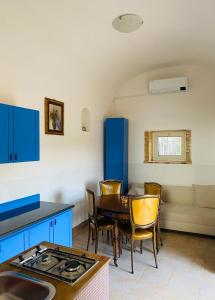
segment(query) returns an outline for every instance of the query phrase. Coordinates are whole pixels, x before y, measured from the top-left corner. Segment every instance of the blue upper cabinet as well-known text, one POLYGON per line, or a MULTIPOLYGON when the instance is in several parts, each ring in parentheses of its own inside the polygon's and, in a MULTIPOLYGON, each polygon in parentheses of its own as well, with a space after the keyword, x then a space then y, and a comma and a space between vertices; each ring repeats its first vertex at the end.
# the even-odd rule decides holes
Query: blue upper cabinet
POLYGON ((123 193, 127 193, 128 187, 128 120, 124 118, 106 118, 104 126, 104 179, 117 179, 122 180, 123 184, 123 193))
POLYGON ((0 154, 0 163, 7 163, 13 160, 13 141, 11 136, 12 130, 12 125, 11 127, 12 121, 12 116, 13 112, 10 106, 2 104, 0 106, 0 135, 1 139, 0 154))
POLYGON ((2 104, 0 104, 0 135, 1 139, 0 156, 0 163, 17 162, 22 162, 39 160, 39 112, 35 110, 28 109, 19 107, 2 104))
POLYGON ((14 107, 14 162, 21 162, 38 160, 39 158, 38 148, 39 140, 38 130, 39 126, 38 117, 39 119, 39 114, 36 110, 27 109, 19 107, 14 107))

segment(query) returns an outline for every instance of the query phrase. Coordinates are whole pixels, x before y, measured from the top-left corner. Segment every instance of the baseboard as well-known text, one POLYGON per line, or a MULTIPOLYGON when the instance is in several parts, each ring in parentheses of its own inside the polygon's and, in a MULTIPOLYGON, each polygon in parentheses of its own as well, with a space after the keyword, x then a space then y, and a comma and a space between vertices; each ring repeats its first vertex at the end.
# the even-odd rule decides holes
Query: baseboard
POLYGON ((73 233, 73 237, 77 236, 82 229, 87 226, 88 222, 88 219, 84 221, 77 225, 78 226, 73 227, 72 231, 73 233))
POLYGON ((164 232, 171 232, 181 234, 185 234, 193 236, 201 237, 204 238, 215 239, 215 236, 206 234, 196 233, 184 231, 179 230, 175 230, 171 229, 161 228, 161 231, 164 232))

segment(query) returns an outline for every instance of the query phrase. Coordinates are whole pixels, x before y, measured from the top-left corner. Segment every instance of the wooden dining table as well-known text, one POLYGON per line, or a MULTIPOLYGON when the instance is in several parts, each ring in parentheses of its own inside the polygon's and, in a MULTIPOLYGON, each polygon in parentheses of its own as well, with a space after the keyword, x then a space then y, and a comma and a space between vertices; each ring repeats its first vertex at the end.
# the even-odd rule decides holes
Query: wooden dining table
POLYGON ((101 195, 103 196, 98 196, 96 199, 97 213, 100 215, 111 218, 113 221, 114 230, 113 231, 114 255, 114 262, 115 266, 118 266, 117 261, 117 260, 119 256, 119 232, 118 221, 121 220, 129 220, 130 218, 129 208, 128 201, 126 202, 125 196, 121 195, 101 195))
MULTIPOLYGON (((118 221, 121 220, 130 220, 130 215, 128 198, 126 202, 126 196, 122 195, 102 195, 97 197, 96 196, 96 201, 97 213, 100 215, 111 218, 113 221, 113 236, 114 252, 114 263, 116 267, 118 266, 117 262, 119 255, 119 232, 118 221)), ((157 243, 157 250, 159 253, 160 245, 160 229, 158 224, 156 237, 157 243)), ((158 216, 158 221, 159 219, 159 214, 158 216)))

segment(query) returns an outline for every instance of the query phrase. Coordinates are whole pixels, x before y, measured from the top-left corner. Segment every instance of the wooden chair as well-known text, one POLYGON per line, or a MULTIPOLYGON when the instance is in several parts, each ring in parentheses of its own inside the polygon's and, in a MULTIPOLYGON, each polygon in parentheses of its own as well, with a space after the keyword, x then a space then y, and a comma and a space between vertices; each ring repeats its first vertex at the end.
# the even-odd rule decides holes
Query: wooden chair
POLYGON ((95 253, 97 253, 98 247, 99 230, 100 231, 105 231, 109 232, 110 230, 112 233, 113 229, 113 225, 112 220, 110 220, 101 216, 97 215, 97 213, 95 201, 95 197, 94 192, 88 189, 86 189, 86 196, 88 203, 88 214, 89 226, 88 237, 87 246, 87 250, 88 252, 91 233, 95 232, 95 253))
POLYGON ((100 191, 101 195, 120 195, 121 193, 122 186, 122 182, 120 180, 110 179, 109 180, 101 181, 100 184, 100 191))
POLYGON ((153 245, 153 250, 156 268, 158 268, 157 260, 156 243, 156 225, 158 212, 159 202, 159 196, 141 196, 139 197, 133 197, 129 199, 130 215, 130 225, 119 225, 120 234, 122 233, 129 237, 131 242, 131 271, 132 275, 134 272, 133 260, 134 244, 135 241, 141 241, 147 239, 152 239, 153 245))
POLYGON ((163 244, 160 232, 160 213, 161 201, 162 187, 159 183, 153 182, 145 182, 144 185, 144 189, 145 195, 158 195, 160 198, 158 214, 157 224, 156 226, 156 230, 157 236, 156 234, 157 242, 157 250, 159 253, 160 246, 163 246, 163 244))

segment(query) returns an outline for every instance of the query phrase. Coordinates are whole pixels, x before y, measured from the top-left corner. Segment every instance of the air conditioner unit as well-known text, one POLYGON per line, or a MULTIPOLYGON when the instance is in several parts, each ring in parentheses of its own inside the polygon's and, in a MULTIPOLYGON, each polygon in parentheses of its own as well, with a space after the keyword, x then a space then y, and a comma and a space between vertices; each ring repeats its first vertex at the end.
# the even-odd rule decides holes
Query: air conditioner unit
POLYGON ((157 80, 153 80, 149 82, 149 93, 152 94, 170 93, 173 92, 183 92, 188 90, 188 78, 186 77, 176 77, 178 78, 173 78, 157 80))

